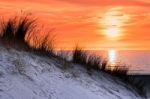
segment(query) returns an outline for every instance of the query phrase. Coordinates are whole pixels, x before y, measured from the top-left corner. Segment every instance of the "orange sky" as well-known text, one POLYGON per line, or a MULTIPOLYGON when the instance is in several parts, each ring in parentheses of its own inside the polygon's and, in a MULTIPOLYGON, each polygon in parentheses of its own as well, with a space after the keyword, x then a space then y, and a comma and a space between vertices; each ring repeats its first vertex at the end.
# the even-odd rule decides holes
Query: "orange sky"
POLYGON ((37 17, 41 23, 45 24, 48 28, 55 28, 54 33, 56 36, 57 47, 62 48, 71 49, 74 45, 78 43, 78 45, 82 46, 86 49, 90 49, 94 50, 116 48, 114 49, 133 50, 150 50, 150 1, 146 0, 0 0, 0 13, 2 17, 9 15, 14 15, 14 11, 16 13, 24 12, 31 13, 37 17))

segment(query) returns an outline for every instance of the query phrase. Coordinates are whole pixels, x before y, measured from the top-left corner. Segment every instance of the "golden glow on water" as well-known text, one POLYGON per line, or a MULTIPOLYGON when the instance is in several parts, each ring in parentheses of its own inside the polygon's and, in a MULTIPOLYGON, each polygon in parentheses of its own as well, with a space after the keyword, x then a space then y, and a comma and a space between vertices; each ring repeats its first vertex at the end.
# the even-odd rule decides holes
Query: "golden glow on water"
POLYGON ((108 50, 108 60, 110 65, 113 66, 116 64, 117 58, 117 54, 116 50, 113 49, 109 49, 111 50, 108 50))
POLYGON ((124 28, 123 27, 125 23, 125 22, 129 20, 129 16, 123 13, 121 8, 113 8, 111 9, 110 9, 105 13, 103 18, 102 21, 104 27, 103 31, 104 35, 105 35, 109 38, 107 39, 116 39, 121 38, 119 37, 123 35, 124 28))

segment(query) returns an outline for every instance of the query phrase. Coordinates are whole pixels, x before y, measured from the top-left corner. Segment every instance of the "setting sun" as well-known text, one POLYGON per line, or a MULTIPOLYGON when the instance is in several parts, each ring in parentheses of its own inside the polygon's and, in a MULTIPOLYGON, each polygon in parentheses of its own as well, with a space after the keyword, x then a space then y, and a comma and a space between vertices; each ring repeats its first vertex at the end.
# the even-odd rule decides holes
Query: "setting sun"
POLYGON ((106 30, 106 35, 110 38, 114 38, 118 37, 120 32, 119 28, 115 27, 111 27, 106 30))
POLYGON ((123 14, 122 10, 123 9, 119 7, 117 8, 113 8, 108 10, 104 15, 103 19, 101 20, 103 24, 104 28, 103 31, 102 31, 105 36, 108 37, 109 40, 115 40, 120 39, 120 38, 123 34, 124 29, 123 27, 125 22, 129 20, 129 16, 125 14, 123 14))

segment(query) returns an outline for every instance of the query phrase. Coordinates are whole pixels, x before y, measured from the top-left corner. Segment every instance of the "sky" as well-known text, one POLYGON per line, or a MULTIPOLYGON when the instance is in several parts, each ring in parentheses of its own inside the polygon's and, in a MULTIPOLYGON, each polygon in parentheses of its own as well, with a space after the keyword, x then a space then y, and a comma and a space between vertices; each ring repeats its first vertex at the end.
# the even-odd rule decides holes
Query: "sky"
POLYGON ((149 13, 150 7, 150 1, 146 0, 0 0, 0 11, 1 17, 12 16, 23 12, 31 14, 37 18, 38 18, 38 23, 44 25, 48 29, 54 29, 53 33, 55 36, 56 48, 61 49, 71 49, 77 44, 82 47, 89 50, 99 50, 112 49, 112 48, 120 50, 150 50, 150 11, 149 13))

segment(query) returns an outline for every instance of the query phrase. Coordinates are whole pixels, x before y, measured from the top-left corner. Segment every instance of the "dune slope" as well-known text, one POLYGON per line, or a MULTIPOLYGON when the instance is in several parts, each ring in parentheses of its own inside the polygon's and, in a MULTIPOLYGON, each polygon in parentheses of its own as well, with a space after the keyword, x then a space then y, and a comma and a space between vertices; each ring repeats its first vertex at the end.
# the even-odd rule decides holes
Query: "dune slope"
POLYGON ((92 75, 79 65, 65 62, 55 58, 50 58, 39 56, 29 52, 20 51, 9 48, 0 47, 0 99, 142 99, 131 87, 121 82, 116 78, 110 76, 104 73, 100 73, 93 71, 92 75))

